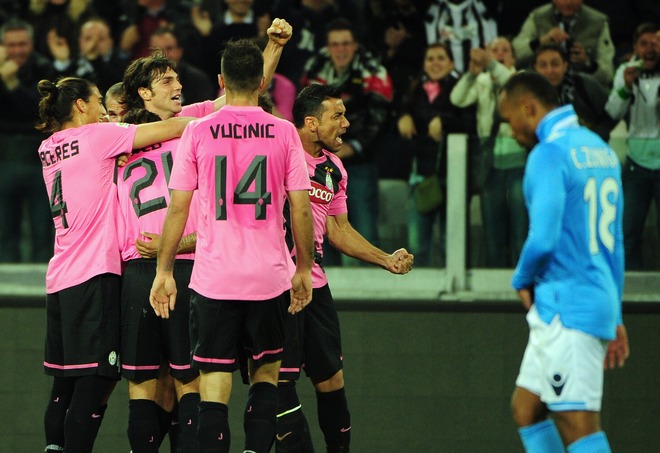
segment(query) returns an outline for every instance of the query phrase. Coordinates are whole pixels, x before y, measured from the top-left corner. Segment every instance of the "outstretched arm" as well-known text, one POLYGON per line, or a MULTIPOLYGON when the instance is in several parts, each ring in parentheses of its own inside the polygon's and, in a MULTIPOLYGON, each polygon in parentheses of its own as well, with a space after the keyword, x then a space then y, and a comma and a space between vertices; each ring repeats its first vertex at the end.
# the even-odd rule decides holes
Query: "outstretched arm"
POLYGON ((197 118, 187 117, 175 117, 162 121, 158 121, 150 123, 146 123, 137 125, 137 130, 133 144, 133 149, 139 149, 151 144, 163 142, 175 138, 180 137, 188 123, 197 118))
MULTIPOLYGON (((264 79, 265 77, 264 89, 267 89, 271 82, 280 59, 284 46, 292 38, 292 26, 284 19, 275 18, 268 29, 267 33, 269 40, 263 52, 264 62, 264 79)), ((225 94, 214 100, 214 110, 217 111, 226 104, 225 94)))
POLYGON ((404 274, 410 271, 413 266, 414 258, 412 254, 408 253, 406 249, 400 249, 391 254, 388 254, 370 243, 358 232, 354 229, 348 220, 348 215, 346 213, 334 216, 328 216, 326 220, 326 226, 328 238, 331 244, 338 250, 347 255, 365 262, 377 265, 395 274, 404 274))

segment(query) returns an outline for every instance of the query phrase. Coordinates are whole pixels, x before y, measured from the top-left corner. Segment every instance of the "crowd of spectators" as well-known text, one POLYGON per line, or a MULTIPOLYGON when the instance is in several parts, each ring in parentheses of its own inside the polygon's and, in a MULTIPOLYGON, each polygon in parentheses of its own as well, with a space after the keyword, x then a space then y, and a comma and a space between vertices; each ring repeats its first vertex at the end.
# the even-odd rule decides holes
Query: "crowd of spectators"
MULTIPOLYGON (((454 132, 470 134, 470 166, 470 193, 480 195, 485 248, 483 267, 513 267, 528 227, 520 191, 526 152, 514 142, 507 124, 500 122, 495 105, 496 90, 518 69, 536 70, 556 86, 562 102, 573 104, 582 123, 607 140, 617 121, 626 120, 632 147, 624 166, 625 205, 636 207, 624 221, 629 268, 642 270, 642 230, 652 199, 660 213, 660 116, 658 84, 660 77, 660 10, 656 0, 617 2, 570 0, 539 1, 453 0, 129 0, 0 0, 0 159, 4 173, 0 187, 0 262, 44 262, 52 253, 52 228, 36 150, 42 137, 34 129, 38 98, 36 86, 40 79, 71 75, 92 79, 103 93, 122 78, 123 70, 135 58, 147 55, 152 47, 160 47, 176 64, 185 88, 181 99, 187 104, 214 98, 218 92, 217 72, 224 43, 233 38, 252 38, 261 43, 273 17, 283 17, 294 26, 294 38, 286 46, 270 91, 276 114, 288 119, 294 94, 308 83, 327 83, 341 88, 350 124, 340 155, 350 176, 351 223, 372 243, 378 245, 378 179, 399 178, 409 183, 408 245, 419 265, 444 265, 443 251, 433 262, 430 252, 433 239, 444 235, 444 206, 420 212, 417 186, 431 175, 439 181, 441 198, 446 195, 446 135, 454 132)), ((327 249, 327 264, 338 262, 327 249)))

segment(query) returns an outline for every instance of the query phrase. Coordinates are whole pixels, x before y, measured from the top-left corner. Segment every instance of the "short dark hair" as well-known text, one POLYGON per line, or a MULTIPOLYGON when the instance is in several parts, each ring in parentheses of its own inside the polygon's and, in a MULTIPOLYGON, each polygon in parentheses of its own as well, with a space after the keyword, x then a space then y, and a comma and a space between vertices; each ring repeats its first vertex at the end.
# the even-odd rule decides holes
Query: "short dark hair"
POLYGON ((177 47, 181 45, 181 39, 180 34, 172 24, 167 24, 169 25, 164 25, 160 26, 153 31, 150 37, 167 35, 168 34, 173 36, 177 43, 177 47))
POLYGON ((293 115, 294 124, 296 128, 303 128, 305 117, 309 116, 313 116, 320 119, 324 110, 322 103, 328 99, 341 99, 341 91, 337 88, 329 85, 313 84, 302 89, 296 98, 294 102, 292 111, 293 115))
POLYGON ((105 94, 105 97, 111 97, 121 104, 125 104, 125 100, 124 97, 125 95, 123 82, 117 82, 108 88, 105 94))
POLYGON ((638 39, 644 34, 649 33, 656 33, 659 29, 657 24, 650 22, 645 22, 636 27, 633 36, 633 43, 637 43, 638 39))
POLYGON ((137 92, 141 88, 151 88, 153 81, 158 77, 166 73, 169 69, 176 70, 176 64, 171 60, 166 57, 164 52, 160 49, 153 49, 149 56, 136 59, 128 66, 124 73, 123 81, 124 89, 124 98, 126 106, 128 110, 144 108, 144 102, 137 92))
POLYGON ((426 57, 426 52, 427 52, 432 49, 441 48, 439 49, 444 49, 449 59, 453 62, 455 61, 454 58, 453 52, 451 48, 451 46, 446 43, 442 42, 436 42, 431 44, 430 45, 429 43, 425 49, 424 54, 424 60, 426 57))
POLYGON ((552 43, 542 44, 535 50, 533 59, 533 63, 536 64, 537 59, 540 54, 548 51, 553 52, 557 52, 561 57, 563 61, 568 62, 568 56, 565 50, 558 44, 552 43))
POLYGON ((329 22, 326 27, 326 39, 330 32, 337 31, 349 31, 351 34, 354 40, 356 40, 356 35, 355 28, 352 22, 342 17, 339 17, 329 22))
POLYGON ((540 74, 530 71, 520 71, 510 77, 500 90, 500 95, 505 94, 508 99, 516 99, 520 96, 526 94, 531 95, 547 108, 552 109, 559 106, 560 102, 556 88, 552 86, 548 80, 540 74))
POLYGON ((122 118, 122 122, 132 124, 141 124, 155 122, 162 120, 158 115, 154 113, 143 108, 139 109, 133 109, 126 113, 122 118))
POLYGON ((41 131, 50 133, 59 131, 64 123, 72 119, 72 106, 79 98, 88 103, 93 91, 96 86, 88 80, 76 77, 65 77, 60 79, 55 83, 49 80, 41 80, 37 86, 41 99, 39 103, 39 110, 40 122, 36 124, 36 129, 41 131))
POLYGON ((258 98, 258 106, 262 108, 266 113, 272 114, 273 112, 274 105, 273 101, 271 97, 268 93, 259 93, 258 98))
POLYGON ((24 30, 28 32, 30 39, 33 39, 34 35, 34 28, 30 23, 20 19, 16 18, 11 18, 0 27, 0 42, 3 42, 5 37, 6 32, 13 31, 19 31, 24 30))
POLYGON ((264 62, 262 52, 254 42, 246 39, 227 42, 222 55, 221 64, 221 73, 226 85, 229 90, 243 93, 257 91, 263 77, 263 68, 264 62))

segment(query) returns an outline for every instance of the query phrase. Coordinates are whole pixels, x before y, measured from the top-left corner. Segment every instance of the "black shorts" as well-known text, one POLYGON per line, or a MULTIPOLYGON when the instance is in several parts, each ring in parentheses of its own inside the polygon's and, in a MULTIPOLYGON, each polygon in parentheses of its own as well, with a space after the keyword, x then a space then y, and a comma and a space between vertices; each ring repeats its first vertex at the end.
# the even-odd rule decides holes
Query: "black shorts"
POLYGON ((114 274, 101 274, 81 284, 47 295, 47 329, 44 366, 46 375, 61 377, 73 377, 95 375, 118 380, 120 376, 120 305, 119 301, 121 278, 114 274))
POLYGON ((300 376, 303 353, 301 345, 302 337, 302 332, 304 325, 304 314, 307 309, 306 307, 304 310, 296 314, 291 314, 287 312, 285 316, 285 328, 286 336, 284 350, 280 367, 279 380, 285 380, 289 381, 298 380, 300 376))
POLYGON ((188 381, 198 376, 198 371, 191 368, 189 327, 190 299, 189 283, 193 265, 193 260, 175 260, 174 275, 177 287, 177 298, 174 310, 170 312, 169 320, 157 317, 149 301, 149 295, 156 272, 156 260, 137 259, 129 261, 123 273, 121 297, 122 317, 122 375, 129 380, 141 381, 158 378, 161 364, 169 364, 171 376, 182 381, 188 381))
POLYGON ((313 289, 312 302, 302 311, 294 315, 287 313, 286 318, 286 340, 279 377, 280 380, 297 380, 300 376, 301 365, 308 377, 322 378, 331 376, 342 369, 342 353, 339 320, 329 287, 326 285, 320 288, 313 289))
POLYGON ((256 367, 281 360, 285 337, 284 318, 289 302, 289 291, 267 301, 219 300, 211 299, 191 291, 190 331, 193 366, 201 370, 231 372, 239 368, 239 359, 238 349, 243 348, 247 356, 252 359, 256 367))

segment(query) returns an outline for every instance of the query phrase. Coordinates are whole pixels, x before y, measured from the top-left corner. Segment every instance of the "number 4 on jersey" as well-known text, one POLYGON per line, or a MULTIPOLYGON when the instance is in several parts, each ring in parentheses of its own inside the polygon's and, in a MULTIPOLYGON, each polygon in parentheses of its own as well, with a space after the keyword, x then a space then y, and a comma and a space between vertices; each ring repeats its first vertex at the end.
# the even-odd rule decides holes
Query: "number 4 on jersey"
MULTIPOLYGON (((267 157, 262 155, 256 155, 237 184, 234 191, 233 204, 253 204, 255 208, 255 220, 266 220, 266 206, 272 203, 271 193, 266 190, 267 184, 267 157), (248 190, 254 180, 254 190, 250 191, 248 190)), ((216 201, 216 220, 227 220, 226 190, 227 164, 227 156, 216 156, 215 161, 215 177, 216 185, 215 189, 216 201)))
POLYGON ((62 196, 62 190, 61 171, 57 171, 51 188, 50 205, 51 213, 53 218, 60 216, 61 218, 63 228, 69 228, 68 223, 66 219, 67 205, 62 196))

